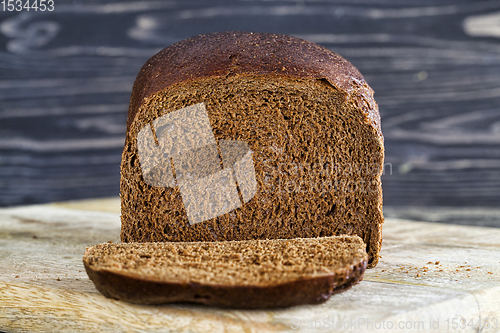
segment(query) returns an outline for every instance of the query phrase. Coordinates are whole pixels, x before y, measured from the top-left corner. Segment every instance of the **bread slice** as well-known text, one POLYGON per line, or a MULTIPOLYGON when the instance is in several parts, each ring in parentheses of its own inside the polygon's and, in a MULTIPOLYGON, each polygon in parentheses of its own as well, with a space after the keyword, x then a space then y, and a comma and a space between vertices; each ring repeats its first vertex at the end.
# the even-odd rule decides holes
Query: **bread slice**
POLYGON ((361 280, 367 264, 367 256, 363 242, 358 236, 333 236, 333 237, 263 240, 230 241, 226 242, 174 242, 152 243, 106 243, 87 248, 83 258, 84 266, 90 278, 101 293, 108 297, 141 304, 155 304, 175 302, 192 302, 223 307, 240 308, 264 308, 285 307, 302 304, 314 304, 324 302, 334 293, 347 289, 361 280))
POLYGON ((221 241, 262 239, 285 239, 339 235, 358 235, 366 243, 370 268, 376 265, 381 245, 382 209, 381 175, 383 170, 384 149, 378 108, 371 89, 356 68, 340 56, 321 46, 291 36, 242 32, 223 32, 198 36, 177 43, 159 52, 143 66, 134 84, 128 116, 126 140, 121 164, 121 238, 122 242, 221 241), (179 171, 179 165, 187 161, 200 161, 196 156, 213 161, 196 172, 197 166, 188 165, 190 172, 179 171), (169 126, 177 126, 186 136, 168 137, 169 126), (232 157, 224 151, 235 150, 234 145, 240 145, 241 150, 232 157), (242 161, 239 166, 247 180, 239 179, 236 161, 242 161), (191 183, 181 179, 184 174, 191 175, 191 183), (204 144, 192 144, 191 140, 202 140, 204 144), (196 180, 200 184, 198 188, 191 187, 196 180), (188 129, 185 120, 194 124, 188 129))

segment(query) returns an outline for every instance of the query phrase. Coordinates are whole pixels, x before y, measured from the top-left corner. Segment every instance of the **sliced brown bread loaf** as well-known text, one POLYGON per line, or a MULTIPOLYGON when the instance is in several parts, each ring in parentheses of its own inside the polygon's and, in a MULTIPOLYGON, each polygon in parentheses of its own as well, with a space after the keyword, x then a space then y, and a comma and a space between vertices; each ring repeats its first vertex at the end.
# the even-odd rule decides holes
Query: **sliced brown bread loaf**
POLYGON ((331 237, 310 238, 216 242, 111 243, 105 243, 88 248, 84 255, 83 260, 87 273, 99 291, 106 296, 134 303, 147 304, 156 304, 174 302, 193 302, 224 307, 241 308, 262 308, 285 307, 302 304, 314 304, 326 301, 332 294, 347 289, 361 280, 367 264, 365 245, 358 236, 335 236, 331 237))
POLYGON ((330 236, 335 235, 359 235, 366 243, 370 268, 376 265, 381 244, 382 208, 381 176, 383 167, 384 149, 378 108, 373 98, 373 92, 356 68, 340 56, 318 45, 291 36, 240 32, 222 32, 193 37, 175 44, 156 54, 143 66, 134 84, 128 116, 127 133, 121 168, 122 242, 201 241, 219 241, 330 236), (202 160, 211 162, 203 166, 195 165, 202 160), (199 179, 199 187, 192 187, 199 179))

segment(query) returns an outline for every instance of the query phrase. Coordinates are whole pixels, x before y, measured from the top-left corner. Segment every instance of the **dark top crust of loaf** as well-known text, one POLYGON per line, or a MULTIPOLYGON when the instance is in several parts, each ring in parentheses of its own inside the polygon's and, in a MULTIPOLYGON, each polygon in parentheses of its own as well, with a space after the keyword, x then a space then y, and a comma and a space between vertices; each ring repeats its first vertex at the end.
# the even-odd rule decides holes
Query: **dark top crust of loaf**
POLYGON ((381 140, 383 140, 378 107, 373 97, 373 91, 368 85, 359 71, 349 62, 337 54, 319 45, 291 36, 274 34, 231 31, 196 36, 179 42, 164 49, 148 60, 140 71, 135 81, 128 113, 127 128, 129 129, 138 111, 145 99, 162 90, 177 83, 211 77, 221 77, 229 75, 276 75, 297 78, 324 79, 335 88, 344 92, 347 100, 351 100, 356 108, 361 109, 376 130, 381 140))
MULTIPOLYGON (((257 309, 286 307, 298 305, 323 303, 332 295, 346 290, 361 281, 367 265, 367 257, 362 240, 356 236, 335 236, 331 237, 285 240, 263 240, 213 242, 135 243, 105 243, 88 248, 83 257, 83 261, 87 274, 101 293, 107 297, 140 304, 158 304, 176 302, 189 302, 222 307, 257 309), (254 257, 260 251, 268 252, 277 245, 277 252, 272 251, 273 261, 278 266, 283 265, 281 257, 290 253, 293 264, 287 267, 295 271, 290 278, 290 271, 273 265, 275 271, 269 283, 254 281, 247 276, 236 283, 222 283, 219 273, 213 278, 206 280, 196 275, 211 275, 204 272, 205 268, 193 266, 198 253, 188 250, 193 247, 206 248, 210 251, 234 251, 234 255, 227 260, 227 265, 266 266, 265 270, 271 269, 268 260, 254 262, 242 259, 242 256, 254 257), (187 275, 182 274, 181 278, 162 273, 164 269, 174 270, 185 266, 189 267, 187 275), (315 258, 293 258, 294 250, 301 248, 310 255, 314 254, 315 258), (316 268, 304 268, 302 260, 316 268), (150 258, 162 255, 163 252, 169 259, 150 258), (220 249, 227 243, 229 250, 220 249), (334 262, 327 258, 331 255, 335 258, 334 262), (152 266, 161 266, 156 272, 152 266), (141 266, 147 269, 136 268, 141 266)), ((236 270, 227 267, 227 273, 236 270)), ((239 272, 245 268, 240 266, 239 272)))

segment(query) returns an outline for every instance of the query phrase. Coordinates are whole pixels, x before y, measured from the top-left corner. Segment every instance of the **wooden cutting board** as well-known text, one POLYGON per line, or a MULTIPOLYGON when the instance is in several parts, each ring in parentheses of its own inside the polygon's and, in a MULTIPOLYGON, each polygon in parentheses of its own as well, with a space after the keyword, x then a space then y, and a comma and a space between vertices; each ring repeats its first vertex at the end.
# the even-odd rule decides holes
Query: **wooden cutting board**
POLYGON ((500 331, 500 229, 450 225, 387 219, 384 225, 384 241, 380 261, 377 267, 366 272, 364 281, 346 292, 334 296, 325 304, 313 306, 302 306, 272 311, 226 310, 186 304, 155 306, 139 306, 105 298, 96 290, 86 274, 81 260, 85 247, 107 241, 120 241, 119 200, 114 198, 67 203, 0 209, 0 332, 56 332, 65 331, 118 332, 142 331, 155 332, 306 332, 348 331, 357 332, 409 331, 414 332, 477 331, 479 323, 484 331, 500 331))

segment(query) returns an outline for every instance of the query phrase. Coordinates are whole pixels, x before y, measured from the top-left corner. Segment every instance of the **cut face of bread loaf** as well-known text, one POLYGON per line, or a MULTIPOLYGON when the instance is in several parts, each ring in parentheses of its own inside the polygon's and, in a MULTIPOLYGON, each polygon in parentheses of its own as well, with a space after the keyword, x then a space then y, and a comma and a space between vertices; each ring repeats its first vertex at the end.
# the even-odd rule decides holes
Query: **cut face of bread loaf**
POLYGON ((87 273, 99 291, 106 296, 134 303, 147 304, 156 304, 174 302, 192 302, 224 307, 241 308, 262 308, 285 307, 302 304, 314 304, 324 302, 334 293, 342 291, 359 282, 367 265, 367 256, 364 243, 357 236, 321 237, 322 238, 232 241, 224 242, 173 242, 151 243, 105 243, 88 248, 84 255, 83 260, 87 273))
POLYGON ((225 32, 194 37, 168 47, 150 59, 141 70, 134 85, 128 117, 127 133, 121 168, 121 241, 126 242, 151 242, 222 241, 263 239, 284 239, 341 235, 358 235, 366 244, 370 268, 376 265, 381 244, 381 227, 383 222, 381 180, 384 152, 378 108, 373 98, 373 92, 361 75, 348 61, 321 46, 290 36, 237 32, 225 32))

